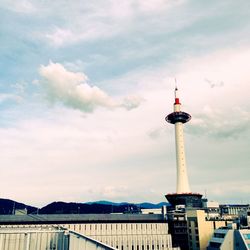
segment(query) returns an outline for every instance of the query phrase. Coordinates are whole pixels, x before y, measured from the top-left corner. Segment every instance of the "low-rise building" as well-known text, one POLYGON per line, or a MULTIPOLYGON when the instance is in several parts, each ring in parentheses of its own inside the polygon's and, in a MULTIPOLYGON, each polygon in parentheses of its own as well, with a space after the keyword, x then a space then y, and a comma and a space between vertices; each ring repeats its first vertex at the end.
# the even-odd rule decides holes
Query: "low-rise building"
POLYGON ((0 216, 0 223, 1 227, 8 227, 21 228, 25 227, 29 228, 31 227, 35 228, 44 225, 59 226, 75 232, 103 243, 116 249, 125 250, 172 250, 172 241, 171 236, 168 231, 168 225, 165 217, 161 214, 67 214, 58 214, 56 215, 18 215, 20 216, 10 215, 0 216))
POLYGON ((239 213, 242 211, 246 210, 250 208, 250 205, 248 204, 228 204, 224 205, 220 205, 220 209, 221 217, 231 219, 238 218, 239 213))

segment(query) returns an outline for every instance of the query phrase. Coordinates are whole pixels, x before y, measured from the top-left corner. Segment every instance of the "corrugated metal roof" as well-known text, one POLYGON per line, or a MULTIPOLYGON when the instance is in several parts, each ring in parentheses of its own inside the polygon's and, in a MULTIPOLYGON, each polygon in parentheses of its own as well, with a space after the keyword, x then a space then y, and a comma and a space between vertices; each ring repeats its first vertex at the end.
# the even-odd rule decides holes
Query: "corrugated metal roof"
POLYGON ((159 214, 52 214, 48 215, 0 215, 0 224, 7 224, 20 223, 24 224, 35 223, 74 223, 78 222, 87 223, 96 223, 100 222, 104 223, 127 222, 131 223, 136 222, 144 223, 143 222, 150 223, 148 222, 160 223, 165 221, 163 215, 159 214))

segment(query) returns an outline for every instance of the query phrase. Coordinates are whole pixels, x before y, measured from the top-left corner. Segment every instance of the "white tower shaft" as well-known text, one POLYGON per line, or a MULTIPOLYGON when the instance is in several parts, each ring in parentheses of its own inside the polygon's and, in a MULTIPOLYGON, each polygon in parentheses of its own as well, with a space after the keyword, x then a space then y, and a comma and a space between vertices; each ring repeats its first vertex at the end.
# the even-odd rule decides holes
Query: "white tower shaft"
MULTIPOLYGON (((179 193, 187 193, 191 192, 190 189, 187 172, 186 162, 185 155, 184 139, 183 128, 183 123, 181 122, 176 122, 175 125, 175 133, 176 153, 177 174, 177 188, 176 192, 179 193)), ((175 90, 175 101, 176 99, 174 106, 174 112, 180 112, 181 110, 177 90, 175 90)))
POLYGON ((183 125, 181 122, 177 122, 176 124, 175 122, 175 132, 176 150, 176 154, 177 174, 177 188, 176 192, 179 193, 189 193, 190 191, 189 183, 188 178, 187 172, 185 155, 184 142, 183 129, 183 125))

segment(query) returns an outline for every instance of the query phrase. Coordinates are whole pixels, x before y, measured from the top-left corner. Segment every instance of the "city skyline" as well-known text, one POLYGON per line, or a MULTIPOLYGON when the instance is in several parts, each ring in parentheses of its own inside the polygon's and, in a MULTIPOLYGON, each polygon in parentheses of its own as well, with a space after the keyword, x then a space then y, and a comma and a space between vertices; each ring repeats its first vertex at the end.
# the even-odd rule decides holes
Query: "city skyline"
POLYGON ((41 206, 53 201, 66 201, 84 202, 98 200, 137 202, 165 202, 164 194, 175 192, 176 180, 174 128, 165 122, 165 116, 173 110, 175 78, 178 84, 183 111, 190 113, 193 119, 184 127, 187 168, 192 192, 206 193, 208 198, 223 203, 250 203, 249 164, 250 114, 248 61, 250 54, 250 3, 246 1, 213 1, 200 3, 186 0, 171 1, 157 0, 98 1, 84 2, 76 0, 69 1, 5 0, 0 3, 2 24, 0 28, 2 36, 0 50, 1 59, 0 92, 0 197, 12 199, 32 205, 41 206))

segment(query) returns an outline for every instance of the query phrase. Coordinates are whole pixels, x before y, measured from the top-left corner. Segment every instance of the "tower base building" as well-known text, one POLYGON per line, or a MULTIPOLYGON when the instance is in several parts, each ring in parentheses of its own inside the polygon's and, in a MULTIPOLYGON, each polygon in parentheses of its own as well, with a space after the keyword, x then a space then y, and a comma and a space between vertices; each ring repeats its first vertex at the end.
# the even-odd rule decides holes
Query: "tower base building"
POLYGON ((174 193, 173 194, 169 194, 165 195, 166 198, 171 205, 174 208, 179 205, 183 205, 187 208, 191 208, 189 207, 196 208, 201 208, 202 206, 202 195, 197 193, 184 193, 180 194, 174 193))

